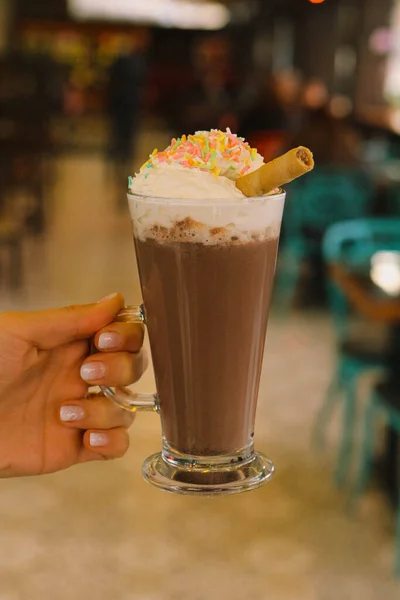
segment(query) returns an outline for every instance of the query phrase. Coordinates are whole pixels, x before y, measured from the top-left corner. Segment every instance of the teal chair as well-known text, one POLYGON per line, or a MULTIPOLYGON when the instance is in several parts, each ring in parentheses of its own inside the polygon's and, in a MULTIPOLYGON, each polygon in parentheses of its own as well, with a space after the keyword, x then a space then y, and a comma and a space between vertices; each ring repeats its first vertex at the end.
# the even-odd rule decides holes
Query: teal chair
MULTIPOLYGON (((377 384, 374 389, 365 412, 362 450, 361 455, 360 467, 356 481, 352 491, 351 500, 352 507, 356 501, 364 491, 370 479, 374 455, 375 425, 378 418, 383 418, 400 437, 400 378, 398 382, 383 381, 377 384)), ((395 574, 400 578, 400 490, 399 490, 396 526, 395 574)))
MULTIPOLYGON (((378 368, 384 369, 387 363, 387 348, 378 346, 374 340, 367 342, 353 335, 350 328, 351 320, 351 311, 346 299, 336 285, 331 280, 328 284, 328 295, 337 341, 337 364, 321 408, 317 416, 313 431, 313 442, 318 447, 323 447, 325 439, 325 433, 334 409, 339 402, 343 402, 342 432, 335 474, 336 485, 342 485, 347 477, 351 461, 353 446, 353 435, 356 416, 356 389, 359 376, 367 370, 378 368)), ((327 264, 340 263, 355 271, 369 269, 370 259, 375 252, 383 250, 400 250, 400 219, 385 219, 369 218, 338 223, 329 228, 323 239, 323 257, 327 264)))
POLYGON ((280 301, 280 305, 292 305, 300 278, 302 265, 320 253, 323 236, 328 227, 337 222, 349 219, 366 217, 370 211, 373 199, 374 190, 371 179, 363 170, 355 168, 316 168, 312 173, 293 182, 288 189, 288 194, 283 223, 283 230, 277 280, 277 295, 280 301))

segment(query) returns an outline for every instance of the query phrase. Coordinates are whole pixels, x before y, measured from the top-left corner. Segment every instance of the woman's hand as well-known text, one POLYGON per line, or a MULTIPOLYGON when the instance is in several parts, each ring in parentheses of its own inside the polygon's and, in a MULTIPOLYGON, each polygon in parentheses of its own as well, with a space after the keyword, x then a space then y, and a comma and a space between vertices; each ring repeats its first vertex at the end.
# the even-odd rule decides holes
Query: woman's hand
POLYGON ((141 348, 144 334, 143 326, 112 322, 123 305, 123 298, 117 294, 94 304, 31 312, 13 312, 0 314, 0 477, 35 475, 58 471, 79 463, 120 457, 127 451, 129 440, 127 429, 133 421, 133 415, 121 409, 102 396, 88 395, 88 386, 102 384, 112 386, 128 385, 138 380, 146 367, 141 348), (98 353, 88 356, 91 340, 94 335, 98 353))

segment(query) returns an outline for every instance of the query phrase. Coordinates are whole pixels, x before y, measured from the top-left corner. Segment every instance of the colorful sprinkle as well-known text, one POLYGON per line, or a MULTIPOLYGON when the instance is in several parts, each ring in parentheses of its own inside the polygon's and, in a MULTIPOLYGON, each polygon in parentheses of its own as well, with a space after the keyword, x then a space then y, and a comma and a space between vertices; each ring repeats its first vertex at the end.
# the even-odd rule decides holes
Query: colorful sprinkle
POLYGON ((226 175, 233 179, 241 176, 253 168, 252 163, 259 158, 256 148, 251 148, 247 142, 233 134, 229 128, 224 132, 218 130, 200 131, 188 136, 184 135, 177 139, 173 138, 170 145, 160 153, 156 148, 150 156, 148 161, 143 165, 142 169, 149 169, 161 163, 177 163, 186 168, 195 168, 209 172, 214 176, 226 175))
POLYGON ((177 139, 171 149, 173 152, 181 143, 181 139, 177 139))

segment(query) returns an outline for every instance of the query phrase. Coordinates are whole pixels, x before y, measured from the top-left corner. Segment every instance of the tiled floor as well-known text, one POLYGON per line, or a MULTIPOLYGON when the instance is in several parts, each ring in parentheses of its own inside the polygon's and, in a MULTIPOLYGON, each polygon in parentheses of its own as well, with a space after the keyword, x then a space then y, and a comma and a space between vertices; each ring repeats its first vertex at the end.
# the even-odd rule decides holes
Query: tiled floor
MULTIPOLYGON (((0 484, 0 600, 339 600, 394 600, 400 598, 400 586, 391 579, 395 519, 378 491, 371 491, 362 503, 356 517, 349 517, 344 510, 346 495, 333 489, 331 477, 334 443, 322 455, 311 452, 309 440, 311 423, 328 381, 332 360, 332 340, 329 322, 324 316, 273 317, 270 324, 257 421, 256 445, 274 459, 277 470, 273 481, 262 489, 242 496, 214 499, 195 499, 164 494, 143 483, 140 472, 142 459, 160 447, 160 427, 156 415, 140 415, 131 433, 131 449, 124 459, 110 463, 84 465, 63 473, 37 479, 5 480, 0 484)), ((80 157, 64 159, 57 164, 58 182, 51 199, 49 231, 42 240, 30 240, 25 247, 26 278, 23 293, 16 297, 4 290, 0 306, 29 308, 90 301, 120 289, 131 303, 140 298, 127 213, 115 210, 112 190, 105 185, 106 171, 101 159, 80 157)), ((150 371, 139 385, 140 390, 154 390, 154 382, 150 371)))

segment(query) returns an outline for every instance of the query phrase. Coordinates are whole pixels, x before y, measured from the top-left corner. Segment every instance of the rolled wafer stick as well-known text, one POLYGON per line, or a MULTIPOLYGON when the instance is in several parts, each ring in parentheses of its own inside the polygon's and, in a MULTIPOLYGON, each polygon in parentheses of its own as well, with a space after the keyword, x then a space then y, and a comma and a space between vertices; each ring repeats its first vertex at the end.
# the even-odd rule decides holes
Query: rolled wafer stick
POLYGON ((308 172, 312 170, 314 166, 313 154, 308 148, 300 146, 291 150, 285 154, 262 166, 255 171, 236 180, 236 186, 248 197, 262 196, 274 189, 279 188, 308 172))

